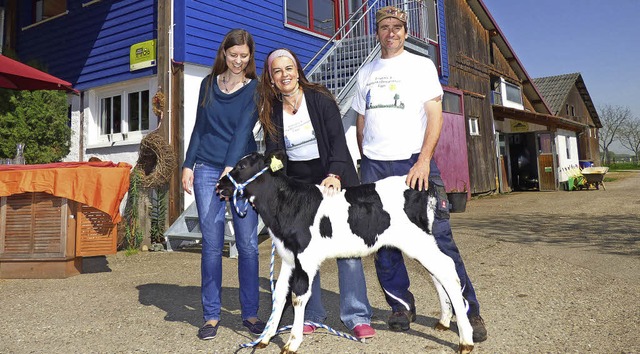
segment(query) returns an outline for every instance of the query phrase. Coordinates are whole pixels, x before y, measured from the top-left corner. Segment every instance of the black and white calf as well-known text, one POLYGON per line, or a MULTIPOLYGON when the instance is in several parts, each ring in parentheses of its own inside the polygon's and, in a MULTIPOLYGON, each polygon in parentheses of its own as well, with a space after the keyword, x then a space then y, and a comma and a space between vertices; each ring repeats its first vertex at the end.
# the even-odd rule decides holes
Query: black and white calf
POLYGON ((432 186, 426 191, 421 192, 408 188, 405 183, 405 177, 390 177, 374 183, 348 188, 333 196, 323 196, 320 186, 299 183, 288 178, 280 169, 285 156, 281 150, 265 156, 256 152, 242 158, 227 177, 221 178, 218 189, 222 196, 231 197, 241 193, 252 202, 267 227, 282 260, 282 264, 275 290, 273 310, 260 345, 265 347, 275 334, 283 311, 287 295, 291 290, 294 309, 294 321, 290 336, 281 352, 295 354, 303 339, 304 310, 311 293, 311 284, 322 262, 327 258, 354 257, 366 256, 385 246, 393 246, 403 251, 406 255, 419 261, 432 275, 440 297, 442 313, 438 328, 448 328, 453 314, 450 304, 457 315, 460 341, 459 346, 460 353, 468 353, 473 349, 472 328, 466 315, 466 306, 453 260, 440 251, 431 232, 435 211, 436 198, 432 186))

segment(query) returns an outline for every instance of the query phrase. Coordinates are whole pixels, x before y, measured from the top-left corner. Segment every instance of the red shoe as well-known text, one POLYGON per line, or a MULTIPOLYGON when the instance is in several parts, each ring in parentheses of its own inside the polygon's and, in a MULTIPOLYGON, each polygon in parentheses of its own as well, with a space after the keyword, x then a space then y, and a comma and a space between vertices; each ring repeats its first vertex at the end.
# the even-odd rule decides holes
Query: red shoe
POLYGON ((359 339, 365 339, 372 338, 375 336, 376 332, 369 324, 363 324, 360 324, 353 328, 353 332, 356 338, 359 339))
POLYGON ((316 327, 312 325, 308 324, 304 324, 303 327, 303 335, 309 335, 314 333, 316 329, 316 327))

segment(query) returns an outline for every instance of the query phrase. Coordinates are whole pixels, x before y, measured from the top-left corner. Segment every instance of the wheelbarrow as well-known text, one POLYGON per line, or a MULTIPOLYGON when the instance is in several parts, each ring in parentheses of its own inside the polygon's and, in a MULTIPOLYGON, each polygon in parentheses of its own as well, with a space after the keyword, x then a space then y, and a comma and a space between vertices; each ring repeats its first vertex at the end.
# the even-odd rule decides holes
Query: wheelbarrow
POLYGON ((603 182, 605 174, 608 172, 609 168, 607 167, 589 167, 582 169, 581 173, 585 180, 584 185, 580 188, 585 187, 587 190, 592 184, 598 190, 600 185, 606 190, 605 186, 603 182))

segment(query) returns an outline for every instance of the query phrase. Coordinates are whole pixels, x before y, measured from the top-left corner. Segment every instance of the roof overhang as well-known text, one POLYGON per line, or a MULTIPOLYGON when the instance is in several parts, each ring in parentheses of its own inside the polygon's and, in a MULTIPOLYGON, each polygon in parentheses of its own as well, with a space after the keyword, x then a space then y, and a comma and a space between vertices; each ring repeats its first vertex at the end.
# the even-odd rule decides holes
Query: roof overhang
POLYGON ((577 132, 581 132, 589 127, 588 125, 568 119, 552 115, 532 112, 498 105, 492 105, 494 119, 499 120, 510 119, 547 126, 552 130, 559 128, 577 132))
POLYGON ((590 115, 594 123, 595 127, 602 128, 602 124, 599 117, 598 113, 587 89, 584 81, 581 74, 576 82, 576 87, 583 100, 590 115))

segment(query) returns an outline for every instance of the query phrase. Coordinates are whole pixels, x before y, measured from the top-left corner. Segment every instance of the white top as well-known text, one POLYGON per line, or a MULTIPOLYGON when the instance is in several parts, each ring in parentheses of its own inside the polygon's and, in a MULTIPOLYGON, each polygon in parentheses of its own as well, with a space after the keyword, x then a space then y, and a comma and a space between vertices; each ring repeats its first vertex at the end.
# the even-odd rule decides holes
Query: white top
POLYGON ((427 116, 423 106, 426 102, 442 96, 443 92, 436 67, 430 59, 410 53, 405 50, 398 56, 387 59, 379 58, 365 65, 358 74, 357 92, 353 100, 352 107, 356 112, 365 116, 364 127, 363 152, 367 158, 387 161, 408 159, 413 154, 420 152, 424 138, 427 125, 427 116))
POLYGON ((283 110, 283 121, 285 149, 289 160, 296 161, 306 161, 319 158, 319 153, 317 141, 315 136, 315 132, 312 125, 304 96, 302 94, 302 101, 295 115, 290 114, 283 110))

